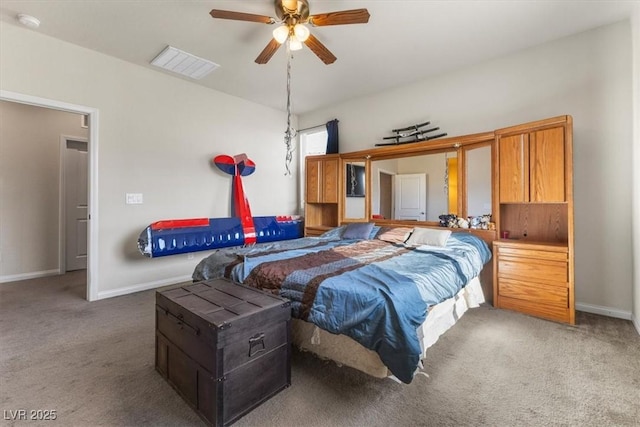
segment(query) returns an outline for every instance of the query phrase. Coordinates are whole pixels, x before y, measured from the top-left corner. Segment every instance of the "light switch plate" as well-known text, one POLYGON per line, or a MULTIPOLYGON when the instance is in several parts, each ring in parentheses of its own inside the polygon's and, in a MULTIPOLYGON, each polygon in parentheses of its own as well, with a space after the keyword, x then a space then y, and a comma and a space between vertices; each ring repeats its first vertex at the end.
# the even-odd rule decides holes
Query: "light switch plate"
POLYGON ((142 204, 143 202, 143 197, 142 193, 126 193, 126 204, 142 204))

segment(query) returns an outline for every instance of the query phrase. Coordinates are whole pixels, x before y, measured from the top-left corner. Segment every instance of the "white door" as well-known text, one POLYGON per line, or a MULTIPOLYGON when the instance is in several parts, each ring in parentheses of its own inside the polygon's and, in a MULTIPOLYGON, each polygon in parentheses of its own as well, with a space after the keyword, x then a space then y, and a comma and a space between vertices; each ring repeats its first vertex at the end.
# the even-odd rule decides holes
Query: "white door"
POLYGON ((65 267, 66 271, 78 270, 87 268, 87 243, 88 181, 88 162, 87 141, 67 140, 64 156, 65 228, 65 267))
POLYGON ((403 174, 395 176, 395 212, 394 219, 403 220, 411 220, 426 221, 426 174, 403 174))

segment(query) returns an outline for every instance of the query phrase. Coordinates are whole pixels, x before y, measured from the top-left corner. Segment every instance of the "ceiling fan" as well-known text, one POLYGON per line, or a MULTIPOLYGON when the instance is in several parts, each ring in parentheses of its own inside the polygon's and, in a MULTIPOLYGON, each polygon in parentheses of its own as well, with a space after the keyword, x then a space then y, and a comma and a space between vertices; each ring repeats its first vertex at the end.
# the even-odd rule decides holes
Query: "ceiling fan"
POLYGON ((327 65, 332 63, 337 59, 309 30, 305 25, 320 26, 339 25, 361 23, 367 23, 370 16, 366 8, 332 12, 313 15, 309 15, 309 7, 308 0, 274 0, 275 12, 278 18, 261 15, 215 9, 211 10, 210 15, 215 18, 255 22, 269 24, 282 23, 273 32, 273 38, 254 61, 259 64, 266 64, 282 44, 288 41, 291 50, 300 50, 303 43, 321 59, 327 65))

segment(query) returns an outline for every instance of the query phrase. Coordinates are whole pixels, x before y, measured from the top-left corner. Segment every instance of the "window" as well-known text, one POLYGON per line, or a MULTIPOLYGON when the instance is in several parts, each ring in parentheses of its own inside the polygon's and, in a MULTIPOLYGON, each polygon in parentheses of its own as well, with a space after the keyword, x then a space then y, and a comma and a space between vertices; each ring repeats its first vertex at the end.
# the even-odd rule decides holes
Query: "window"
POLYGON ((300 165, 299 169, 300 173, 299 177, 300 201, 300 211, 304 212, 306 177, 306 166, 305 157, 311 155, 322 155, 326 154, 326 150, 328 134, 325 127, 323 126, 299 132, 299 143, 300 147, 299 151, 300 155, 300 165))

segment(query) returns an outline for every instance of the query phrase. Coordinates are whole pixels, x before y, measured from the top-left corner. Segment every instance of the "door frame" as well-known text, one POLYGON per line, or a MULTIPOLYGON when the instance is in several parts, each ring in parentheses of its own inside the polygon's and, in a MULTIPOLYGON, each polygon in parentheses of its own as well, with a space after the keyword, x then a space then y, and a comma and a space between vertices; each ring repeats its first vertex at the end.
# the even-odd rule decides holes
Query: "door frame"
POLYGON ((66 180, 65 176, 67 165, 66 159, 67 141, 77 141, 87 143, 87 151, 89 148, 89 139, 84 137, 76 137, 69 135, 60 135, 60 154, 59 199, 59 269, 61 273, 66 273, 66 222, 67 218, 66 201, 66 180))
POLYGON ((86 299, 90 301, 98 300, 98 259, 99 238, 98 205, 98 134, 99 110, 96 108, 39 97, 4 90, 0 90, 0 100, 2 100, 47 108, 74 113, 87 115, 89 127, 88 150, 89 159, 88 176, 88 222, 87 245, 88 249, 87 270, 87 280, 86 299))
MULTIPOLYGON (((391 189, 390 187, 391 195, 390 206, 391 210, 391 214, 389 219, 393 219, 395 212, 395 177, 398 173, 396 172, 389 171, 382 168, 378 168, 377 185, 377 189, 373 190, 378 193, 378 213, 380 214, 382 204, 380 195, 382 194, 381 187, 381 176, 386 175, 391 177, 391 189)), ((376 194, 375 192, 371 194, 376 194)))

